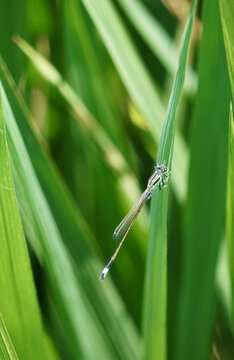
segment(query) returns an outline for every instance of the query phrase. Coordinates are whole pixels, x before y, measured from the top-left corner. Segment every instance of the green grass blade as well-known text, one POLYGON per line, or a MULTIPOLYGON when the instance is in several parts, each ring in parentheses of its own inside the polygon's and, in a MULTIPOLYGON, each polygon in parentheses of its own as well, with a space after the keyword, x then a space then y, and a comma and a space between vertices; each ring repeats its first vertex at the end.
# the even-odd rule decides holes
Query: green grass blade
MULTIPOLYGON (((11 91, 7 87, 8 93, 13 102, 15 94, 23 111, 17 111, 18 117, 18 126, 23 136, 26 147, 46 198, 64 240, 76 265, 76 276, 87 296, 86 303, 90 301, 90 305, 98 315, 102 324, 116 351, 120 353, 120 357, 129 358, 136 358, 139 353, 138 349, 140 345, 139 335, 131 319, 127 314, 123 302, 120 298, 116 290, 109 281, 105 282, 104 288, 97 279, 104 264, 100 262, 99 257, 95 254, 96 246, 92 249, 90 245, 95 243, 94 237, 91 233, 80 211, 78 211, 70 194, 65 186, 51 160, 42 149, 47 147, 38 135, 38 131, 34 127, 31 121, 30 124, 37 136, 37 141, 33 134, 28 122, 22 117, 22 113, 30 116, 28 109, 25 109, 25 104, 19 94, 14 92, 16 87, 8 72, 7 74, 8 81, 11 91), (119 318, 119 312, 125 314, 124 318, 119 318), (91 301, 95 297, 95 302, 91 301)), ((33 240, 36 236, 32 225, 35 221, 32 217, 32 212, 28 209, 26 203, 22 210, 24 217, 24 226, 27 234, 39 258, 41 258, 37 239, 33 240)), ((123 179, 120 179, 120 184, 129 182, 131 188, 131 183, 127 174, 123 174, 123 179), (126 175, 128 181, 124 180, 126 175)), ((142 233, 138 227, 139 239, 142 233)), ((22 195, 20 205, 24 203, 22 195)), ((14 109, 19 110, 15 103, 14 109)), ((110 236, 114 229, 111 227, 110 236)), ((7 72, 4 65, 4 73, 7 72)), ((142 224, 145 224, 143 216, 142 224)), ((107 232, 105 223, 105 231, 107 232)))
POLYGON ((218 3, 212 0, 208 0, 204 4, 202 16, 203 24, 203 35, 200 47, 199 61, 198 65, 199 83, 198 92, 195 106, 191 145, 191 160, 189 182, 188 200, 186 208, 184 231, 182 274, 178 316, 178 326, 176 330, 176 359, 180 360, 195 359, 203 360, 207 359, 211 350, 211 342, 215 295, 215 277, 218 254, 224 230, 224 223, 227 171, 228 148, 229 110, 228 106, 231 96, 220 21, 218 3))
MULTIPOLYGON (((166 359, 166 318, 167 302, 166 298, 167 288, 167 217, 168 191, 155 191, 152 202, 151 218, 149 240, 149 244, 146 273, 145 291, 144 320, 144 353, 145 359, 166 359)), ((166 159, 166 164, 170 167, 172 162, 173 148, 175 134, 176 118, 184 81, 193 20, 196 6, 196 1, 194 1, 191 9, 180 52, 179 65, 176 75, 170 99, 159 146, 157 161, 161 163, 166 159)))
POLYGON ((19 359, 16 353, 13 345, 8 333, 1 314, 0 315, 0 356, 1 360, 19 360, 19 359))
MULTIPOLYGON (((40 149, 27 123, 21 119, 20 123, 20 131, 24 134, 25 142, 29 156, 40 182, 40 186, 43 191, 43 196, 47 199, 48 205, 53 213, 53 220, 57 225, 57 230, 64 241, 69 251, 69 259, 73 258, 73 268, 75 271, 76 281, 72 283, 70 281, 70 286, 78 287, 85 298, 86 309, 83 313, 84 319, 87 312, 91 314, 98 328, 100 327, 100 337, 105 331, 106 345, 112 347, 113 354, 107 356, 115 357, 114 353, 119 353, 119 356, 128 359, 133 359, 137 358, 139 352, 138 348, 140 343, 138 334, 131 320, 127 314, 122 302, 116 290, 108 278, 104 288, 98 280, 99 274, 103 266, 90 245, 94 242, 92 235, 80 213, 76 209, 72 200, 66 188, 59 178, 57 173, 50 163, 48 158, 40 149), (125 314, 120 320, 119 313, 125 314)), ((35 210, 30 204, 38 200, 30 198, 28 192, 22 189, 22 184, 18 184, 17 188, 20 196, 25 223, 26 231, 28 230, 29 238, 36 238, 36 247, 33 243, 35 250, 39 249, 39 258, 43 258, 43 245, 37 218, 34 214, 35 210)), ((49 267, 50 256, 54 257, 55 250, 53 254, 46 253, 46 265, 47 276, 50 276, 51 271, 49 267)), ((66 315, 60 310, 60 315, 63 320, 65 329, 69 328, 67 321, 66 315)), ((78 345, 73 343, 73 338, 67 330, 70 343, 67 345, 74 346, 74 353, 78 345)), ((47 228, 51 227, 50 221, 46 216, 43 220, 47 228)), ((54 284, 63 280, 54 276, 54 284)), ((82 332, 87 335, 87 328, 83 328, 82 332)), ((44 241, 51 242, 51 238, 46 237, 44 241)), ((59 262, 63 269, 62 259, 59 262)), ((92 328, 93 323, 87 325, 92 328)), ((102 343, 99 343, 99 347, 102 348, 102 343)), ((19 177, 16 173, 15 178, 19 177)), ((61 308, 57 305, 58 310, 61 308)), ((75 305, 76 310, 78 305, 75 305)))
MULTIPOLYGON (((109 52, 122 80, 130 95, 139 110, 146 120, 154 138, 158 145, 162 127, 162 121, 165 114, 165 109, 163 104, 154 87, 147 69, 143 65, 126 31, 124 26, 119 17, 112 3, 106 0, 101 0, 97 2, 96 0, 82 0, 88 12, 95 24, 109 52)), ((186 194, 186 175, 188 160, 188 152, 187 147, 181 135, 179 133, 176 138, 175 151, 177 154, 174 159, 175 163, 175 173, 177 175, 173 180, 174 187, 179 200, 184 201, 186 194), (182 178, 179 174, 183 174, 182 178)))
POLYGON ((0 135, 1 139, 0 144, 0 176, 1 180, 0 187, 0 260, 1 267, 0 276, 0 286, 1 290, 0 303, 0 310, 3 316, 12 340, 20 357, 24 359, 44 359, 43 348, 43 338, 41 321, 36 296, 30 264, 21 222, 16 201, 14 186, 12 177, 4 124, 8 120, 3 112, 2 107, 4 101, 1 95, 0 124, 0 135))
POLYGON ((234 40, 233 42, 234 36, 234 5, 233 1, 221 0, 219 2, 220 6, 223 34, 226 52, 226 55, 228 64, 229 74, 232 91, 232 96, 234 102, 234 40))
POLYGON ((232 299, 231 303, 232 316, 231 320, 232 326, 232 331, 234 331, 234 230, 233 226, 234 222, 234 192, 233 188, 234 180, 234 134, 233 113, 233 109, 230 105, 230 140, 229 155, 228 172, 227 195, 227 206, 226 223, 227 221, 226 228, 226 232, 228 247, 229 267, 231 282, 231 299, 232 299))
MULTIPOLYGON (((173 76, 176 72, 177 68, 177 61, 176 61, 178 52, 175 44, 165 30, 155 18, 151 14, 147 9, 144 4, 138 0, 118 0, 123 9, 126 13, 131 21, 147 44, 151 49, 167 70, 169 74, 173 76)), ((184 86, 184 91, 190 94, 194 94, 197 88, 197 78, 195 72, 188 66, 184 86)))
POLYGON ((82 289, 79 288, 72 266, 71 260, 67 250, 62 240, 60 232, 57 226, 37 178, 30 159, 8 103, 2 87, 1 88, 1 93, 3 101, 3 112, 7 122, 9 145, 17 190, 22 198, 27 199, 27 206, 30 210, 32 214, 31 220, 36 232, 37 237, 40 241, 40 249, 44 266, 48 275, 55 305, 63 319, 63 323, 70 337, 70 349, 73 354, 87 359, 101 356, 107 359, 113 356, 109 343, 104 340, 103 334, 95 315, 88 311, 82 293, 82 289))
MULTIPOLYGON (((44 193, 52 211, 60 232, 73 260, 76 277, 87 297, 86 302, 96 313, 106 332, 106 336, 111 340, 113 346, 120 356, 128 359, 137 358, 138 350, 140 343, 138 332, 130 318, 127 314, 122 300, 110 280, 106 282, 104 287, 97 280, 103 265, 95 251, 97 247, 93 246, 95 240, 80 211, 77 209, 71 196, 48 157, 43 153, 26 123, 21 118, 20 125, 20 129, 24 136, 25 142, 33 164, 44 193), (119 319, 119 312, 125 314, 124 318, 119 319)), ((28 220, 31 214, 27 213, 24 215, 28 220)))

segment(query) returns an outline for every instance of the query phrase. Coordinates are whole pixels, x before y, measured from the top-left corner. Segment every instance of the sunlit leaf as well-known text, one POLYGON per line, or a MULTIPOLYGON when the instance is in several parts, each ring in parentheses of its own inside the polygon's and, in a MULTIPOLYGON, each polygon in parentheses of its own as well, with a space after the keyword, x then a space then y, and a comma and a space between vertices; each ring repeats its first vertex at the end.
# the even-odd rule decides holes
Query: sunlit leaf
MULTIPOLYGON (((144 322, 144 355, 145 359, 167 359, 166 327, 167 293, 167 217, 168 195, 168 190, 157 190, 154 195, 152 204, 148 255, 146 272, 145 295, 144 322)), ((172 161, 176 122, 176 116, 181 96, 185 75, 189 47, 193 21, 196 5, 196 1, 194 1, 191 9, 180 52, 179 64, 174 83, 165 119, 157 157, 157 162, 162 163, 165 159, 167 167, 170 169, 172 161)))
POLYGON ((19 360, 12 343, 8 333, 2 317, 0 313, 0 356, 1 360, 19 360))
POLYGON ((1 265, 0 278, 0 286, 1 290, 0 303, 0 311, 3 317, 11 338, 18 354, 24 359, 44 359, 42 336, 42 327, 33 279, 25 240, 22 226, 15 194, 15 190, 11 170, 11 161, 8 151, 8 145, 6 140, 5 125, 8 121, 8 117, 4 112, 4 99, 1 92, 0 99, 1 99, 0 118, 0 214, 0 261, 1 265))
POLYGON ((229 84, 219 12, 218 3, 212 0, 208 0, 204 4, 202 15, 204 25, 203 30, 203 36, 201 41, 198 66, 199 84, 194 113, 194 122, 192 130, 191 150, 191 157, 188 198, 185 215, 182 272, 179 309, 176 330, 176 359, 180 360, 207 359, 211 350, 211 340, 213 329, 215 293, 215 278, 217 261, 221 242, 224 232, 224 222, 227 178, 228 144, 230 88, 229 84))

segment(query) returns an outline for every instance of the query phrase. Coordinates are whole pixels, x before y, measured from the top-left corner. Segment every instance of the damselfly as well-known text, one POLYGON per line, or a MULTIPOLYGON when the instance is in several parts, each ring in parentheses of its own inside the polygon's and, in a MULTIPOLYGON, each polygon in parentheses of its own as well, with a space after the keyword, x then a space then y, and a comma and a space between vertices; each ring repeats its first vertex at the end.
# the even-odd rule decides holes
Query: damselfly
POLYGON ((134 206, 117 227, 112 235, 115 240, 121 240, 118 246, 107 265, 106 265, 101 274, 99 279, 102 280, 106 277, 111 265, 115 259, 127 235, 135 221, 143 206, 147 200, 151 198, 152 194, 152 190, 157 186, 160 190, 166 187, 166 183, 169 178, 169 171, 165 164, 162 165, 158 163, 155 166, 155 170, 151 177, 149 178, 147 186, 145 190, 140 197, 134 206))

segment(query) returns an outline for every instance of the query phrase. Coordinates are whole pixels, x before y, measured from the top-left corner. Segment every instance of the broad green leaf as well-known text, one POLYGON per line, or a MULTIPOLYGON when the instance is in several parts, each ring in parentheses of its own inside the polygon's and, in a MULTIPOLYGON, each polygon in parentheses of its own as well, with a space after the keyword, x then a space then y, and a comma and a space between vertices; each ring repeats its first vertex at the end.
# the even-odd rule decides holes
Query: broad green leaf
MULTIPOLYGON (((82 0, 82 1, 95 24, 109 52, 123 82, 130 95, 137 107, 144 117, 148 124, 156 143, 159 143, 160 136, 162 128, 162 120, 165 113, 165 109, 163 104, 154 87, 147 69, 143 65, 126 31, 124 26, 111 2, 104 0, 82 0)), ((179 133, 176 139, 175 149, 176 155, 174 158, 174 170, 176 175, 173 181, 176 193, 180 201, 184 201, 186 194, 186 172, 188 161, 188 152, 186 144, 179 133)))
POLYGON ((53 295, 53 300, 62 322, 66 337, 67 345, 75 358, 78 350, 84 358, 91 357, 95 348, 90 348, 90 341, 96 342, 104 358, 120 356, 129 359, 137 358, 139 343, 137 332, 126 312, 118 294, 108 278, 104 288, 97 279, 103 266, 91 246, 94 242, 91 234, 81 215, 74 206, 69 194, 45 155, 40 149, 27 124, 21 118, 20 129, 25 138, 27 149, 26 149, 9 107, 6 102, 6 111, 9 116, 8 128, 10 140, 10 148, 14 160, 17 191, 24 217, 25 227, 34 248, 45 267, 46 273, 50 281, 50 288, 53 295), (27 170, 31 176, 31 180, 23 179, 28 176, 16 167, 21 160, 27 165, 27 170), (20 151, 16 145, 21 138, 20 151), (27 181, 30 181, 32 188, 28 187, 27 181), (120 320, 119 313, 125 314, 120 320), (39 210, 43 205, 44 211, 39 210), (20 154, 24 155, 20 161, 20 154), (52 232, 56 230, 56 237, 52 232), (33 172, 32 164, 36 172, 33 172))
POLYGON ((233 42, 234 36, 234 3, 233 1, 225 0, 219 0, 220 9, 221 13, 221 18, 223 33, 224 40, 228 65, 230 81, 232 90, 232 96, 234 102, 234 40, 233 42))
MULTIPOLYGON (((177 48, 173 40, 167 33, 163 27, 153 16, 147 9, 143 2, 136 0, 118 0, 118 1, 128 16, 131 21, 147 44, 152 50, 156 56, 161 62, 167 70, 172 77, 176 73, 177 67, 177 61, 178 53, 177 48)), ((196 75, 192 69, 189 66, 186 73, 184 88, 184 92, 185 91, 191 94, 194 94, 197 88, 197 79, 196 75)))
POLYGON ((1 93, 0 124, 0 221, 0 262, 1 266, 0 277, 0 287, 1 291, 0 302, 0 311, 3 317, 8 330, 17 352, 21 358, 26 360, 37 359, 44 359, 42 327, 30 263, 20 217, 16 200, 14 184, 12 179, 11 168, 11 162, 9 157, 4 124, 7 120, 4 111, 4 100, 1 93))
MULTIPOLYGON (((166 324, 167 298, 167 216, 168 194, 167 190, 157 191, 154 193, 152 205, 148 254, 146 272, 145 288, 144 321, 144 355, 145 359, 158 359, 162 360, 167 358, 166 349, 167 344, 166 340, 167 334, 166 324)), ((162 163, 166 158, 166 163, 170 170, 172 161, 176 122, 176 116, 178 109, 182 91, 185 75, 188 53, 192 28, 196 5, 196 0, 192 5, 183 39, 180 53, 179 64, 174 83, 164 123, 163 131, 158 150, 157 162, 162 163)), ((173 172, 171 176, 175 176, 173 172)))
POLYGON ((1 360, 19 360, 12 343, 8 333, 1 314, 0 315, 0 356, 1 360))
POLYGON ((214 319, 215 289, 215 276, 218 256, 224 228, 228 151, 229 111, 229 102, 231 97, 219 13, 218 2, 211 0, 204 1, 202 16, 203 24, 203 36, 201 41, 198 66, 199 84, 194 113, 194 121, 192 129, 191 152, 188 199, 186 207, 184 230, 182 273, 179 308, 177 321, 175 347, 176 359, 180 360, 195 359, 204 360, 208 358, 211 348, 212 327, 214 319))
POLYGON ((228 247, 229 267, 231 282, 231 294, 232 292, 231 299, 232 299, 231 304, 232 316, 231 320, 232 326, 232 331, 234 331, 234 230, 233 226, 234 222, 234 193, 233 189, 234 179, 234 134, 233 113, 233 109, 230 105, 230 139, 229 156, 228 169, 227 192, 227 197, 226 230, 227 241, 228 247))

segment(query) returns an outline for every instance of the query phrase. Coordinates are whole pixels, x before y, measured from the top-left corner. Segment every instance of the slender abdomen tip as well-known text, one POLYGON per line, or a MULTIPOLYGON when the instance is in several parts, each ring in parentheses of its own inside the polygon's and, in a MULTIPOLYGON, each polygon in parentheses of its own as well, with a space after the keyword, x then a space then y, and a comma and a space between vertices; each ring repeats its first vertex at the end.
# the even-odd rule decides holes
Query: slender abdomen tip
POLYGON ((107 265, 106 265, 101 274, 99 278, 99 280, 104 280, 104 279, 106 276, 108 272, 113 261, 112 258, 107 265))
POLYGON ((103 270, 99 278, 99 280, 104 280, 104 279, 106 276, 109 270, 109 267, 106 266, 103 270))

